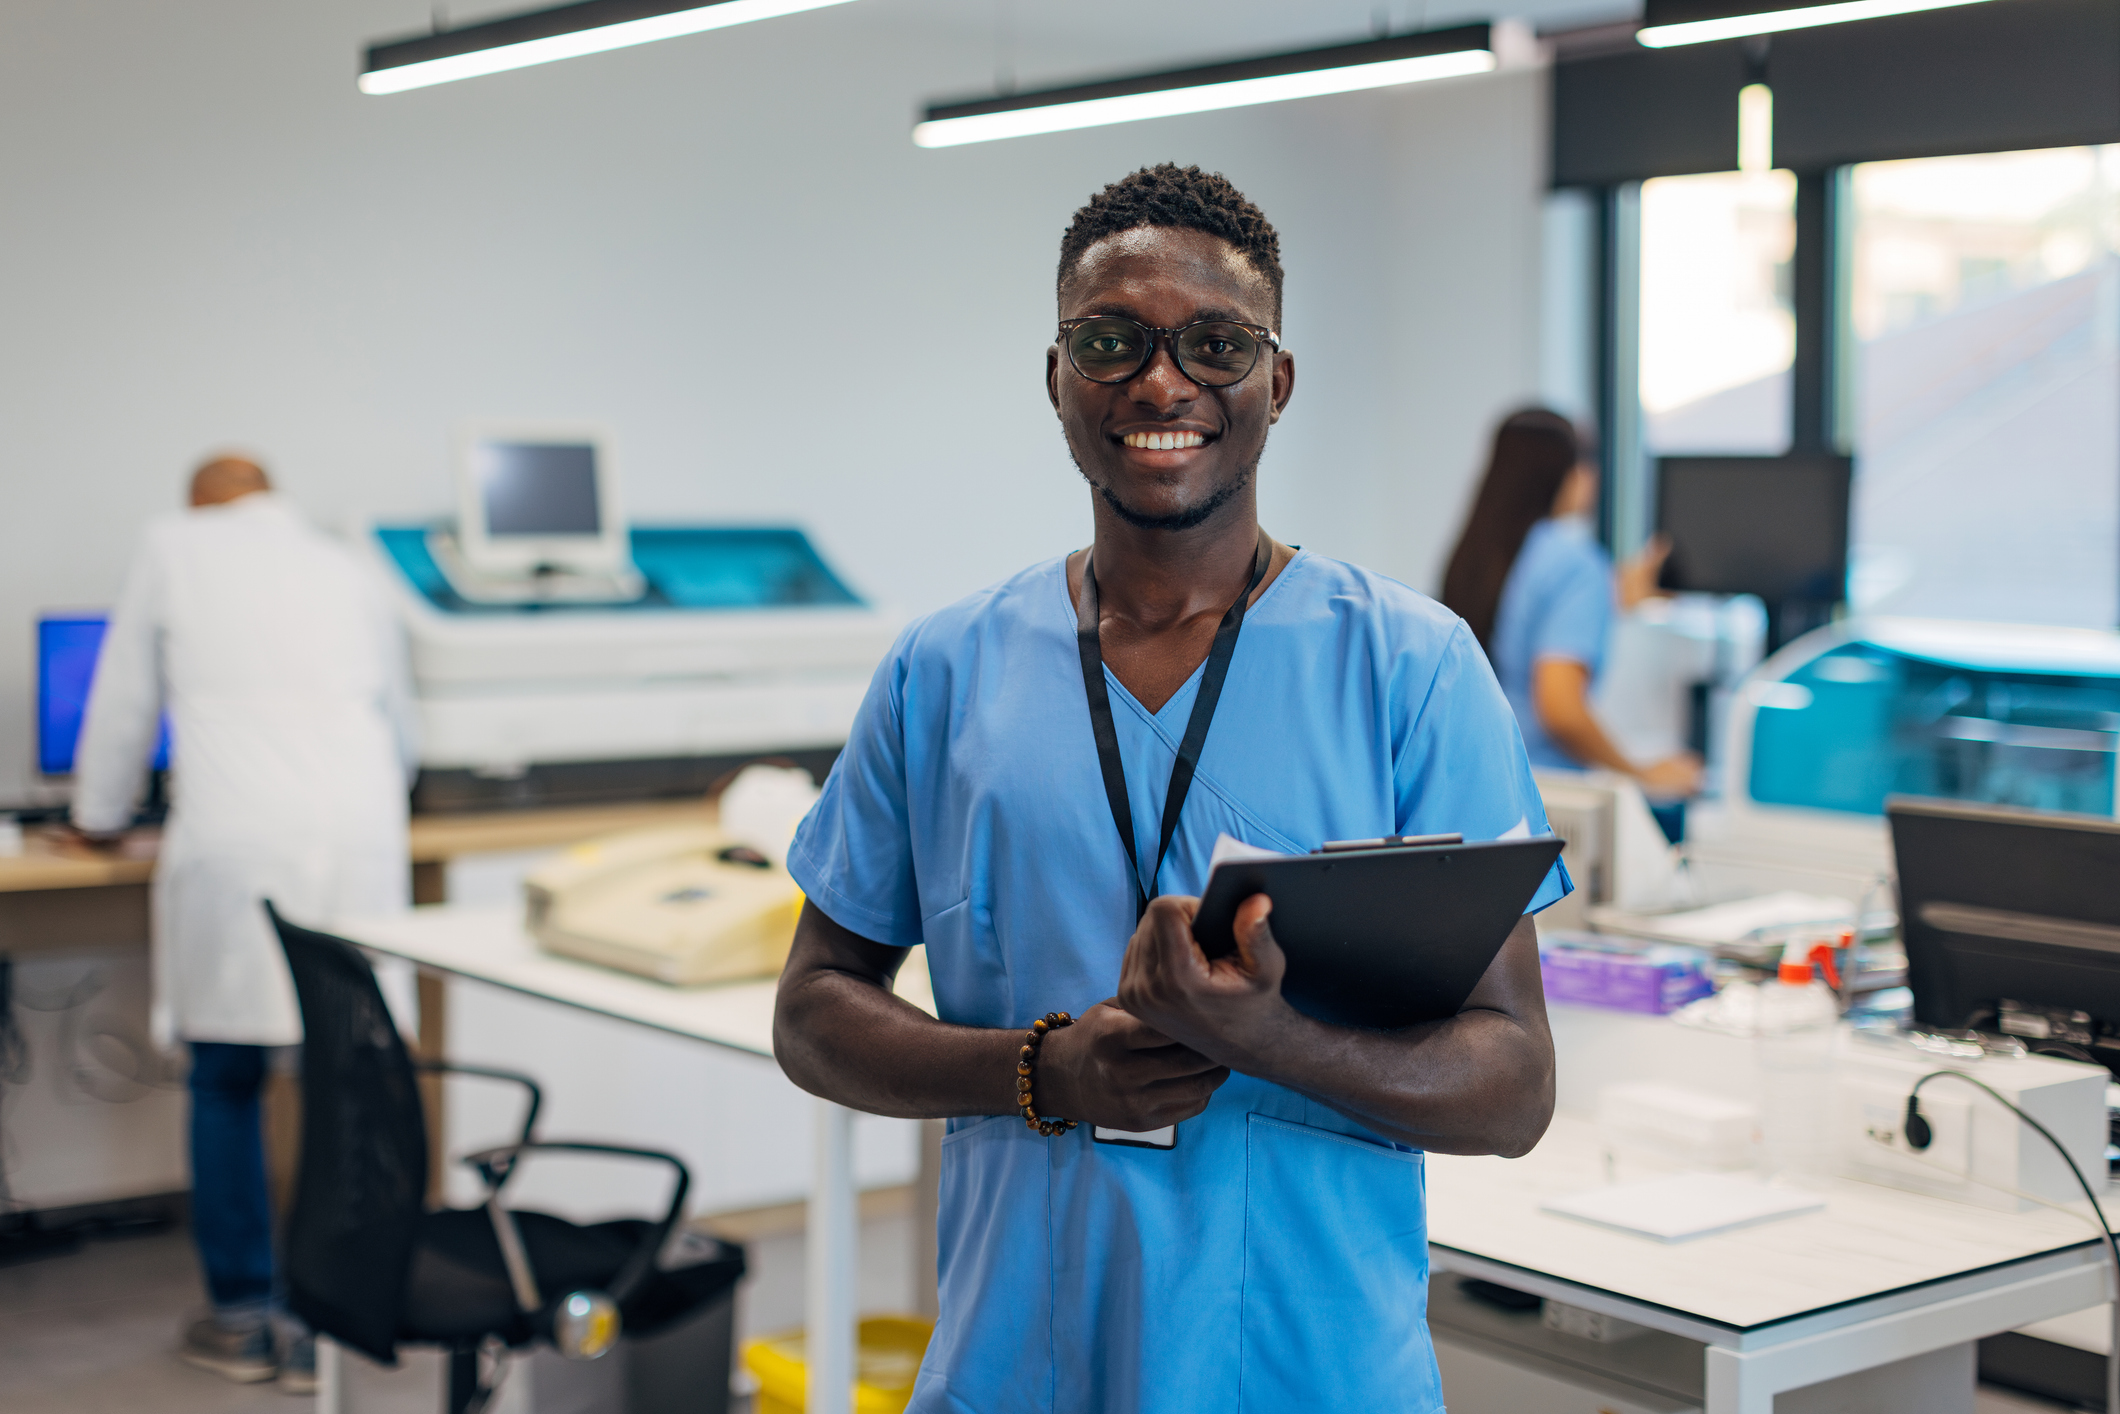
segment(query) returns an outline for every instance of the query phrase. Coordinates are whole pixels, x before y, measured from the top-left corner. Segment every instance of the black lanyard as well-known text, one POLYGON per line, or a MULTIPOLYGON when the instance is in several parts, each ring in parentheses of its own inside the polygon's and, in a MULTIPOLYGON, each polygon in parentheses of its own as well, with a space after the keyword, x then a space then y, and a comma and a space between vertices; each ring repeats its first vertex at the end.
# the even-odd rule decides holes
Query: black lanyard
MULTIPOLYGON (((1250 582, 1224 615, 1218 627, 1166 791, 1157 856, 1146 887, 1153 890, 1182 811, 1235 648, 1249 600, 1264 577, 1271 560, 1271 542, 1261 530, 1250 582)), ((1126 850, 1137 899, 1137 919, 1145 913, 1148 897, 1140 878, 1131 808, 1105 676, 1100 637, 1099 594, 1091 558, 1086 555, 1082 573, 1082 590, 1078 603, 1078 645, 1085 688, 1106 792, 1114 822, 1126 850)))

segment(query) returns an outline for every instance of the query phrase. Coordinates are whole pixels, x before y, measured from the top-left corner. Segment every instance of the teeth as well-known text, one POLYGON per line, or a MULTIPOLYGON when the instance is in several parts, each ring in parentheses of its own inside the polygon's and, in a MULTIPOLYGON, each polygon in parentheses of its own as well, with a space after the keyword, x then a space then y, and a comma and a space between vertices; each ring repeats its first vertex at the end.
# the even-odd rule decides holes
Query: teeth
POLYGON ((1125 445, 1138 449, 1155 450, 1175 450, 1196 448, 1205 445, 1206 437, 1198 432, 1181 431, 1177 432, 1140 432, 1126 434, 1122 440, 1125 445))

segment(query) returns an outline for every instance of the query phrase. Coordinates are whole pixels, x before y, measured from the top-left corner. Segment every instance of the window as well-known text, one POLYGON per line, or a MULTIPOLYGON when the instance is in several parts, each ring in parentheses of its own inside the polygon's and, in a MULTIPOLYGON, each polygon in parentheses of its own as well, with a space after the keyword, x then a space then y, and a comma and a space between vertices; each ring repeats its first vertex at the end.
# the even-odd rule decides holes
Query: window
POLYGON ((1790 274, 1795 241, 1795 178, 1786 171, 1758 171, 1661 178, 1643 182, 1640 195, 1640 306, 1638 390, 1643 411, 1643 440, 1650 455, 1684 453, 1781 454, 1790 443, 1790 371, 1796 346, 1790 274))
POLYGON ((1849 421, 1856 458, 1850 598, 1864 612, 2105 627, 2120 619, 2120 308, 2120 147, 2083 147, 1863 164, 1848 170, 1846 321, 1853 344, 1853 404, 1849 421))

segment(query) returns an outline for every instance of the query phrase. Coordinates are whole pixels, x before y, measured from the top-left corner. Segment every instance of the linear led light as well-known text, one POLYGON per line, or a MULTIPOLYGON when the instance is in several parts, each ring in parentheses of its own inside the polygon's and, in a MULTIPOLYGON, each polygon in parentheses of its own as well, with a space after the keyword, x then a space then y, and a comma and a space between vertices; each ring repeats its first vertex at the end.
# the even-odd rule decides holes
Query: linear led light
POLYGON ((1803 28, 1872 19, 1983 2, 1979 0, 1843 0, 1837 3, 1773 10, 1757 13, 1646 26, 1637 32, 1636 39, 1645 47, 1660 48, 1769 34, 1803 28))
POLYGON ((358 87, 370 95, 387 94, 572 58, 848 2, 845 0, 646 0, 584 0, 546 10, 503 17, 451 30, 382 43, 369 47, 358 87))
POLYGON ((936 148, 1398 85, 1490 71, 1498 65, 1489 24, 1476 24, 1394 38, 1011 96, 931 106, 912 132, 917 146, 936 148))

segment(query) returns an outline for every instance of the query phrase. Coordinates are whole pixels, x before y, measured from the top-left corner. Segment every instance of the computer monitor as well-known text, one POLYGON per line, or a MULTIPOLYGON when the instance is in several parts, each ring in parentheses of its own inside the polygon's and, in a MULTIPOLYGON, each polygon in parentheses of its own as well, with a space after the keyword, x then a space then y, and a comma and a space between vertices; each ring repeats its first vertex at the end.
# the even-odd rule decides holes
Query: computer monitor
MULTIPOLYGON (((43 614, 37 623, 37 733, 39 770, 44 776, 72 775, 78 742, 108 617, 97 612, 43 614)), ((171 736, 165 716, 152 762, 154 771, 168 769, 171 736)))
POLYGON ((2016 1033, 2037 1048, 2109 1063, 2120 1056, 2120 819, 1895 795, 1886 802, 1899 878, 1901 924, 1917 1025, 1934 1030, 1975 1029, 2016 1033))
POLYGON ((1772 607, 1797 600, 1831 605, 1845 598, 1851 460, 1845 456, 1788 456, 1781 457, 1673 456, 1657 460, 1657 528, 1673 545, 1661 577, 1662 586, 1673 590, 1756 595, 1772 607))
POLYGON ((628 563, 627 528, 619 509, 606 439, 593 429, 577 426, 485 426, 466 428, 459 437, 459 544, 466 563, 474 570, 492 575, 524 575, 543 569, 590 573, 619 569, 628 563))

